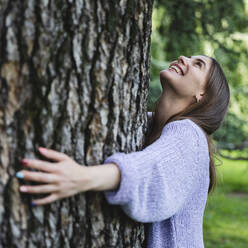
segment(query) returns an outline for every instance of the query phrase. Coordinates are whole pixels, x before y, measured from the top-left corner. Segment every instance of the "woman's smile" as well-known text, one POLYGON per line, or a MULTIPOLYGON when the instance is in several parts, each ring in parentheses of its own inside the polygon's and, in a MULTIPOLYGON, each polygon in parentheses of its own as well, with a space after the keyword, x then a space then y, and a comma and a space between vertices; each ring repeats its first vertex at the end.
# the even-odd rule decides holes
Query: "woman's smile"
POLYGON ((178 74, 183 76, 184 74, 183 70, 182 69, 177 63, 174 63, 171 65, 170 66, 168 69, 172 71, 174 71, 178 74))

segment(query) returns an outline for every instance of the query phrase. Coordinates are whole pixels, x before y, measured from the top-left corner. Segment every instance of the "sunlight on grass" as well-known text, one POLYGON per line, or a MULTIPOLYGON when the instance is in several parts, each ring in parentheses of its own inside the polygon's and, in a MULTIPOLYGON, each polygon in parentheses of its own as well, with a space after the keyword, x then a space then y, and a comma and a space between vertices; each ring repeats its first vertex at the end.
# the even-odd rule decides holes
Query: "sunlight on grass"
POLYGON ((216 190, 208 199, 204 216, 204 243, 206 248, 214 247, 223 248, 246 248, 248 243, 248 194, 241 197, 234 197, 227 194, 231 192, 248 192, 248 161, 232 161, 225 159, 221 159, 223 163, 221 166, 217 166, 217 172, 218 182, 216 190))
POLYGON ((238 191, 248 192, 248 161, 233 161, 225 159, 221 159, 223 163, 221 166, 217 166, 217 170, 218 186, 223 192, 238 191))

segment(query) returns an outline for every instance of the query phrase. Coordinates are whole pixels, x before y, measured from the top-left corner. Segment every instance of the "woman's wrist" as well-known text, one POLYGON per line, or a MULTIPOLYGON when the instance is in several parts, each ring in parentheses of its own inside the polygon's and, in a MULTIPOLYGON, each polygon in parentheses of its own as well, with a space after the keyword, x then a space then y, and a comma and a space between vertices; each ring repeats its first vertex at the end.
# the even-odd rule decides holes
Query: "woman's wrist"
POLYGON ((94 191, 98 191, 115 190, 119 188, 119 186, 121 179, 121 173, 119 167, 114 163, 107 163, 109 164, 104 164, 92 166, 89 166, 90 186, 90 190, 94 191))

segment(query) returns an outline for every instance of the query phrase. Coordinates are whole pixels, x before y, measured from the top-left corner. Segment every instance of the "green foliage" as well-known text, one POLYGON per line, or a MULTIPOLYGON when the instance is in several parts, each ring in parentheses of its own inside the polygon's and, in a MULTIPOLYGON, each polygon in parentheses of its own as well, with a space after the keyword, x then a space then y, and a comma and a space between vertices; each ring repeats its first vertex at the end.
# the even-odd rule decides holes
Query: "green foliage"
POLYGON ((151 81, 149 95, 148 109, 151 110, 156 99, 161 93, 161 86, 159 76, 159 72, 163 69, 168 68, 169 63, 177 58, 181 55, 189 56, 199 54, 205 54, 216 58, 219 63, 221 64, 229 83, 231 94, 230 106, 225 121, 222 126, 216 133, 214 137, 220 144, 220 147, 225 147, 233 145, 235 147, 243 142, 248 135, 248 84, 246 78, 248 71, 248 12, 248 6, 246 0, 227 0, 223 1, 213 0, 176 0, 172 1, 162 0, 157 0, 154 5, 153 16, 152 45, 151 43, 151 81))
POLYGON ((245 136, 247 126, 247 122, 236 115, 228 111, 227 115, 226 120, 223 124, 223 128, 221 128, 215 133, 214 137, 215 139, 218 143, 219 148, 226 149, 235 149, 236 147, 244 142, 246 137, 245 136), (228 134, 228 135, 225 134, 229 133, 228 134))

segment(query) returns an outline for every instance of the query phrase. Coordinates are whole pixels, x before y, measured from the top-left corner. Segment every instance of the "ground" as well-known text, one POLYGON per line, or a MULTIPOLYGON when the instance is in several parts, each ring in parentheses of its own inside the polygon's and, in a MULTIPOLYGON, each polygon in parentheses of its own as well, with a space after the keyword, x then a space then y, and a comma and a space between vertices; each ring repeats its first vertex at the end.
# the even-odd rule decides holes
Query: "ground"
POLYGON ((205 248, 248 248, 248 173, 248 161, 233 161, 225 159, 221 159, 223 163, 221 166, 217 166, 218 184, 216 191, 213 195, 209 196, 204 216, 204 240, 205 248))

